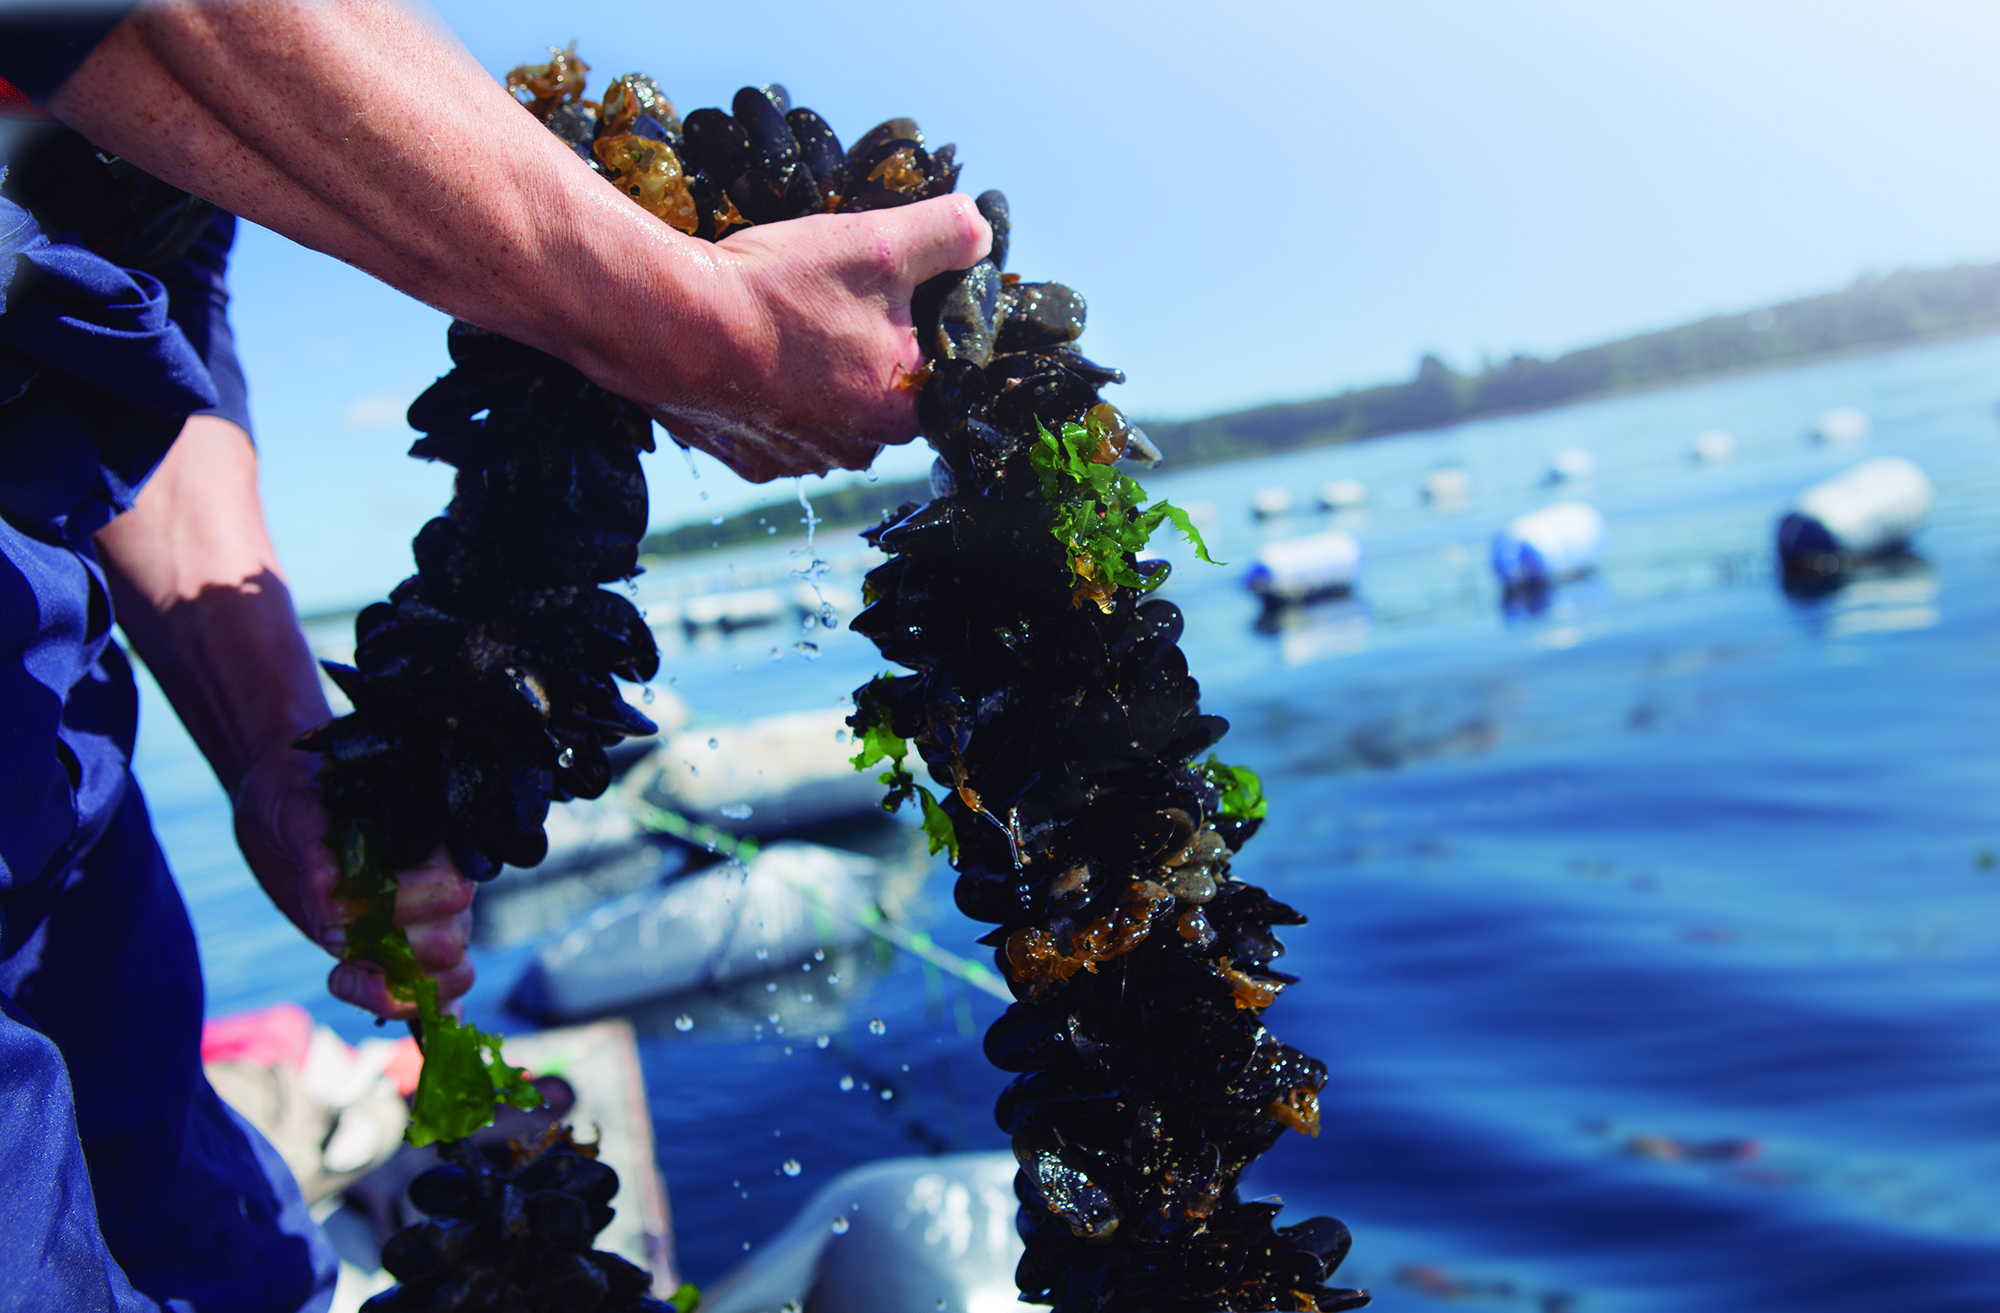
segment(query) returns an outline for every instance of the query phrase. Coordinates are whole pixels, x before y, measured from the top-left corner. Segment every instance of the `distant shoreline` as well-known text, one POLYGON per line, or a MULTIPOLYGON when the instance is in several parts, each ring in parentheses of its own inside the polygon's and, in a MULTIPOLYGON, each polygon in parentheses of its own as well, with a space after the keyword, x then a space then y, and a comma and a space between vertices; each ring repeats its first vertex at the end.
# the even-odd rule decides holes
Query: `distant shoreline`
MULTIPOLYGON (((1544 411, 1582 402, 2000 332, 2000 263, 1898 273, 1859 280, 1847 289, 1730 315, 1722 315, 1570 352, 1551 360, 1519 355, 1474 375, 1460 374, 1435 356, 1424 356, 1413 378, 1301 402, 1281 403, 1184 421, 1140 421, 1174 471, 1286 452, 1454 427, 1467 422, 1544 411)), ((641 554, 663 559, 744 543, 796 536, 797 503, 788 499, 753 508, 715 524, 698 522, 652 533, 642 542, 641 554)), ((901 503, 928 499, 927 479, 854 485, 813 497, 822 533, 871 525, 901 503)))

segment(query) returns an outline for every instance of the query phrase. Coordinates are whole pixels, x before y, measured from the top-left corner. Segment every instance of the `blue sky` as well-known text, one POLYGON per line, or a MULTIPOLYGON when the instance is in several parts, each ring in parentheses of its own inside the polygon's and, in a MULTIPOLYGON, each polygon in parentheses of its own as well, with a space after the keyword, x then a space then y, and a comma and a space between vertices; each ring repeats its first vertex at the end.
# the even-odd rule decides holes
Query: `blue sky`
MULTIPOLYGON (((1865 272, 2000 258, 2000 80, 1991 75, 2000 11, 1990 4, 1549 0, 1359 4, 1014 3, 1004 6, 791 4, 573 4, 443 3, 438 13, 495 73, 573 38, 594 68, 592 87, 633 68, 653 73, 683 110, 726 102, 738 85, 779 79, 849 140, 882 119, 905 113, 960 149, 966 191, 1001 186, 1017 216, 1011 269, 1072 284, 1091 300, 1087 350, 1132 375, 1117 400, 1135 415, 1188 416, 1406 375, 1424 350, 1466 367, 1519 350, 1547 354, 1610 337, 1842 285, 1865 272)), ((408 571, 408 537, 449 495, 444 472, 407 460, 401 409, 445 364, 442 317, 321 256, 254 229, 238 242, 236 322, 253 388, 268 508, 302 606, 310 610, 376 596, 408 571)), ((671 447, 650 464, 656 524, 678 523, 790 492, 745 486, 706 461, 698 481, 671 447)), ((891 478, 923 468, 925 456, 905 449, 881 466, 891 478)))

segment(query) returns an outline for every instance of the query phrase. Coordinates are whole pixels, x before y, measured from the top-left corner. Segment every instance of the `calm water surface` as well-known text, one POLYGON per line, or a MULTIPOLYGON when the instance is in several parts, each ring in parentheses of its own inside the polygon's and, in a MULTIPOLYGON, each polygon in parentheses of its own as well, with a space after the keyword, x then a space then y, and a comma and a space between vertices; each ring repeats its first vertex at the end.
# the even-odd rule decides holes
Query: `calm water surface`
MULTIPOLYGON (((1349 1221, 1358 1239, 1344 1277, 1375 1288, 1379 1308, 1913 1312, 2000 1309, 2000 530, 2000 339, 1988 337, 1715 382, 1424 434, 1151 478, 1155 490, 1204 508, 1222 571, 1182 562, 1167 590, 1189 613, 1187 651, 1209 707, 1235 724, 1223 753, 1263 772, 1272 818, 1236 869, 1309 913, 1283 964, 1305 978, 1270 1013, 1274 1030, 1330 1063, 1322 1137, 1287 1140, 1250 1174, 1245 1189, 1349 1221), (1787 599, 1769 568, 1773 522, 1800 487, 1874 453, 1909 456, 1936 480, 1939 506, 1912 562, 1813 602, 1787 599), (1369 482, 1375 503, 1349 522, 1371 552, 1362 595, 1264 635, 1236 581, 1257 541, 1322 527, 1323 515, 1255 527, 1245 510, 1254 489, 1280 484, 1308 505, 1319 481, 1349 474, 1369 482), (1483 554, 1499 523, 1559 495, 1538 485, 1550 451, 1569 445, 1594 451, 1599 474, 1584 491, 1612 525, 1603 569, 1534 616, 1505 616, 1483 554), (1867 444, 1835 453, 1805 441, 1812 417, 1834 405, 1861 406, 1876 422, 1867 444), (1472 472, 1473 501, 1448 515, 1420 505, 1417 480, 1445 461, 1472 472), (1737 434, 1737 460, 1700 468, 1685 456, 1694 434, 1712 426, 1737 434)), ((988 1112, 1002 1083, 977 1046, 999 1005, 913 962, 864 954, 783 973, 734 997, 636 1014, 685 1268, 711 1280, 839 1169, 888 1154, 1002 1146, 988 1112)), ((351 1036, 367 1023, 320 993, 326 962, 265 905, 233 852, 221 796, 151 689, 138 765, 202 937, 213 1014, 295 998, 351 1036)), ((879 666, 865 641, 822 630, 811 662, 768 628, 700 647, 669 646, 665 669, 705 721, 832 704, 879 666)), ((481 951, 475 1020, 525 1031, 499 1004, 528 950, 481 951)), ((979 953, 942 877, 913 912, 944 946, 979 953)), ((704 570, 784 559, 776 547, 699 563, 704 570)))

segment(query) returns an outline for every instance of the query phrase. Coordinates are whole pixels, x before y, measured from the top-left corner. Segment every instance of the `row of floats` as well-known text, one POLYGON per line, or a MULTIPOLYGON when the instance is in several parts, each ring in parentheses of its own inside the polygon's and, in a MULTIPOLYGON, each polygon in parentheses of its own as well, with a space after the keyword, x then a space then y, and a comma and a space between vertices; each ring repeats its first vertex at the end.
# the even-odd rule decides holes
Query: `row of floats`
MULTIPOLYGON (((1778 561, 1788 584, 1834 581, 1865 561, 1902 551, 1930 514, 1936 496, 1930 480, 1916 464, 1899 456, 1870 459, 1804 490, 1778 522, 1775 538, 1778 561)), ((1511 597, 1534 593, 1591 573, 1602 557, 1610 533, 1604 515, 1584 500, 1564 500, 1513 518, 1493 536, 1490 563, 1505 594, 1511 597)), ((1355 535, 1341 528, 1266 544, 1258 550, 1243 582, 1270 607, 1310 603, 1348 595, 1359 585, 1367 553, 1355 535)))

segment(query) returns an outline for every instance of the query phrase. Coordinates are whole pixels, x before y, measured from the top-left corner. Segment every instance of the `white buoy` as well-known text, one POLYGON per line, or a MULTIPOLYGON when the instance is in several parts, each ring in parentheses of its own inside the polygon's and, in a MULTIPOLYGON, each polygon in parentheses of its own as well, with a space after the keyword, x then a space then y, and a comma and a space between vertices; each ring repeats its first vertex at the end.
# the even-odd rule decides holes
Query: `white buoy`
POLYGON ((643 1001, 763 974, 806 958, 814 951, 857 943, 868 937, 863 922, 874 910, 881 874, 880 863, 856 853, 789 840, 763 850, 747 865, 732 861, 606 903, 543 943, 514 986, 508 1006, 539 1019, 571 1020, 643 1001))
POLYGON ((1020 1303, 1014 1275, 1025 1246, 1014 1224, 1019 1205, 1013 1186, 1019 1166, 1012 1152, 1004 1151, 884 1160, 850 1169, 831 1179, 786 1226, 751 1252, 739 1267, 702 1290, 703 1313, 767 1313, 784 1308, 807 1308, 823 1313, 1038 1313, 1047 1306, 1020 1303))
POLYGON ((1553 453, 1545 481, 1551 483, 1574 482, 1589 478, 1595 470, 1594 456, 1588 451, 1578 448, 1562 448, 1553 453))
POLYGON ((1869 416, 1858 408, 1842 407, 1829 410, 1820 416, 1814 427, 1814 435, 1820 443, 1831 446, 1844 446, 1858 444, 1869 436, 1872 426, 1869 416))
POLYGON ((1737 443, 1733 435, 1725 430, 1713 429, 1702 432, 1694 439, 1691 456, 1697 463, 1710 464, 1721 463, 1732 459, 1736 452, 1737 443))
POLYGON ((1245 587, 1272 602, 1298 602, 1351 590, 1358 579, 1366 556, 1358 539, 1344 530, 1331 530, 1315 535, 1265 544, 1258 551, 1245 579, 1245 587))
POLYGON ((1349 477, 1332 480, 1321 484, 1318 495, 1322 510, 1335 511, 1357 508, 1366 504, 1368 500, 1368 489, 1361 480, 1349 477))
POLYGON ((1561 502, 1516 518, 1495 536, 1492 547, 1492 563, 1504 586, 1511 589, 1551 584, 1583 573, 1594 566, 1602 553, 1607 536, 1606 522, 1596 508, 1579 501, 1561 502))
POLYGON ((1254 519, 1263 520, 1281 517, 1290 513, 1294 504, 1290 491, 1281 487, 1268 487, 1256 491, 1251 498, 1251 508, 1254 519))
POLYGON ((1842 474, 1808 488, 1778 524, 1778 549, 1786 564, 1823 570, 1840 567, 1840 559, 1878 554, 1906 543, 1928 517, 1935 499, 1931 482, 1918 466, 1898 456, 1866 460, 1842 474))
POLYGON ((1454 505, 1463 503, 1469 498, 1471 490, 1470 473, 1461 466, 1449 465, 1434 469, 1425 476, 1422 483, 1422 493, 1426 501, 1436 505, 1454 505))

